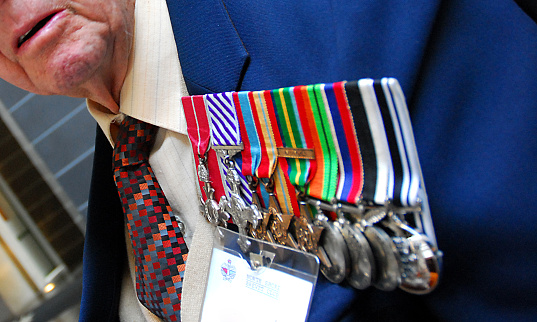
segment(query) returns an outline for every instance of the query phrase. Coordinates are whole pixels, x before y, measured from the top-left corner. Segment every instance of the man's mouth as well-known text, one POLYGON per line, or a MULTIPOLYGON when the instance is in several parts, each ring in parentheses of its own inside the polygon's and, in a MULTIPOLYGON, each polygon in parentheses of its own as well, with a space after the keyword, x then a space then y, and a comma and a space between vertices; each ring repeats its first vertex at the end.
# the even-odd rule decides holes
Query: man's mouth
POLYGON ((18 43, 18 47, 20 48, 23 44, 31 38, 48 23, 57 12, 55 12, 37 23, 34 27, 25 33, 24 35, 20 36, 18 43))

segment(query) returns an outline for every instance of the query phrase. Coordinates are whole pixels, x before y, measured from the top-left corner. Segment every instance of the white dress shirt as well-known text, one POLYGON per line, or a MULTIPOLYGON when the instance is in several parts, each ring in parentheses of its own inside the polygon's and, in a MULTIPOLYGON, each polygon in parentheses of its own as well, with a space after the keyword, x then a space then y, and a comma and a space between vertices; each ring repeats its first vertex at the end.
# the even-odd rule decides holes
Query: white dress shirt
MULTIPOLYGON (((174 212, 185 225, 184 239, 189 249, 183 286, 181 312, 182 321, 198 321, 205 291, 214 233, 214 229, 199 212, 198 184, 193 157, 189 140, 187 136, 186 123, 180 97, 189 96, 182 75, 166 2, 162 0, 136 0, 135 25, 133 49, 129 61, 129 70, 121 91, 120 112, 135 118, 160 127, 149 161, 174 212)), ((124 280, 120 305, 120 320, 125 321, 159 321, 159 319, 142 306, 136 297, 134 278, 134 259, 128 234, 126 239, 129 261, 124 280)), ((110 129, 118 115, 113 114, 95 102, 88 100, 88 109, 113 145, 110 129)))

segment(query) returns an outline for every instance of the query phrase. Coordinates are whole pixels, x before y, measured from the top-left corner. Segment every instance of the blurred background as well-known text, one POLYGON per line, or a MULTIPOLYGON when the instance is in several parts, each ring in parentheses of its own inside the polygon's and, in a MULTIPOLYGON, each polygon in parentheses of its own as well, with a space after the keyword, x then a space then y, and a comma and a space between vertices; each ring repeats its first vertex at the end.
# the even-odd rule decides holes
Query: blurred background
POLYGON ((28 93, 0 80, 0 322, 15 321, 77 321, 82 285, 82 256, 88 195, 93 157, 96 122, 91 117, 86 108, 85 100, 56 96, 41 96, 28 93))

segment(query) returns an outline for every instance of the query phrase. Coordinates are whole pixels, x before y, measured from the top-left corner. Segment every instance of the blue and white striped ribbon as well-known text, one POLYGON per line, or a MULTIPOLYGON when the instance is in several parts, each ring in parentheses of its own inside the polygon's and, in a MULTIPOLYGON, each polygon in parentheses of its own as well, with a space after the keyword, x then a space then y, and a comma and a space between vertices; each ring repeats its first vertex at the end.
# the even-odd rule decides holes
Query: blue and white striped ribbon
POLYGON ((420 188, 420 175, 421 171, 416 147, 410 119, 403 92, 397 80, 392 78, 385 78, 382 81, 386 91, 389 89, 390 96, 393 98, 393 105, 401 131, 403 144, 404 154, 408 164, 408 177, 405 181, 404 186, 406 188, 401 190, 406 193, 401 198, 404 202, 406 206, 416 206, 418 203, 418 192, 420 188))
MULTIPOLYGON (((240 178, 241 184, 240 190, 242 196, 248 205, 252 204, 252 192, 249 187, 246 177, 242 173, 238 162, 233 162, 235 168, 240 178)), ((219 165, 220 170, 221 168, 221 174, 224 179, 227 175, 228 169, 224 162, 224 158, 218 157, 219 165)), ((231 188, 230 184, 225 180, 224 187, 226 191, 226 195, 228 195, 231 188)))
MULTIPOLYGON (((209 114, 211 123, 212 144, 216 150, 220 146, 240 146, 242 143, 241 134, 239 128, 237 113, 233 101, 232 92, 225 92, 214 94, 206 94, 204 97, 209 114)), ((238 162, 233 162, 234 166, 239 174, 241 181, 241 193, 247 203, 251 204, 252 200, 252 193, 249 187, 247 180, 241 172, 238 162)), ((219 155, 218 159, 219 163, 219 167, 222 173, 222 178, 226 178, 228 170, 223 158, 219 155)), ((224 187, 228 196, 231 188, 226 180, 224 187)))
MULTIPOLYGON (((400 201, 402 206, 414 206, 409 201, 408 197, 410 192, 411 180, 412 170, 409 165, 408 148, 407 144, 405 141, 405 137, 402 132, 400 120, 396 109, 396 103, 390 89, 390 83, 393 83, 390 78, 382 78, 380 81, 382 88, 390 114, 396 141, 400 158, 402 174, 402 179, 399 196, 392 196, 396 199, 400 201)), ((400 102, 399 102, 399 109, 401 109, 400 102)))
POLYGON ((208 107, 211 124, 211 129, 213 140, 213 145, 218 146, 226 145, 229 146, 239 146, 241 143, 239 127, 236 111, 234 106, 231 92, 223 92, 225 93, 209 94, 205 95, 206 106, 208 107))
POLYGON ((401 87, 398 81, 393 78, 387 78, 386 83, 390 90, 401 129, 404 141, 410 172, 410 179, 407 200, 409 206, 414 206, 421 203, 422 213, 417 215, 416 222, 418 230, 424 231, 427 236, 436 247, 436 238, 424 182, 413 132, 410 118, 404 95, 401 87))

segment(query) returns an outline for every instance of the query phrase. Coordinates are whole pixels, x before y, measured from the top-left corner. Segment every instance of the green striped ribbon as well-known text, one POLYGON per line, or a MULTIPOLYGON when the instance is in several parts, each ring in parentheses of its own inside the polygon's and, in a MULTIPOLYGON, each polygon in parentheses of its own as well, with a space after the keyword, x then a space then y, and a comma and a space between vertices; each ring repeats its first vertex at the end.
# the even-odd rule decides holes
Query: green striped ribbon
MULTIPOLYGON (((272 94, 278 119, 278 123, 282 139, 285 147, 292 148, 307 148, 303 135, 302 126, 294 99, 293 88, 287 88, 274 89, 272 94)), ((292 184, 297 187, 304 187, 308 179, 310 167, 310 161, 306 159, 299 159, 293 158, 288 160, 288 166, 287 173, 292 184)))
POLYGON ((322 165, 318 163, 316 172, 308 188, 308 194, 325 201, 330 202, 335 197, 338 177, 338 161, 334 139, 331 134, 330 123, 326 110, 328 104, 324 90, 324 84, 308 85, 308 91, 312 108, 315 123, 312 129, 316 129, 320 142, 320 146, 323 160, 322 165))

